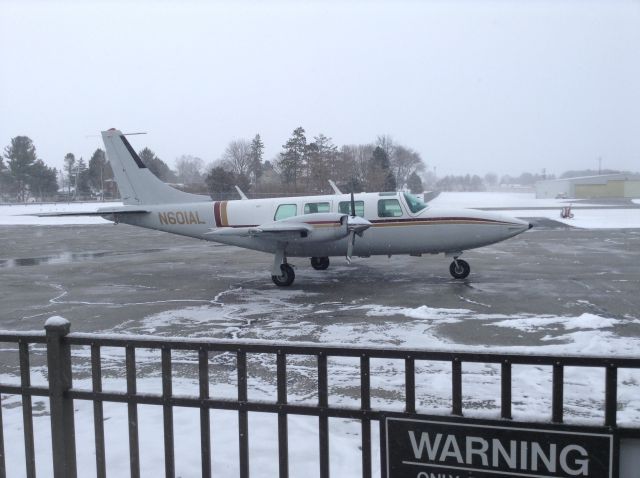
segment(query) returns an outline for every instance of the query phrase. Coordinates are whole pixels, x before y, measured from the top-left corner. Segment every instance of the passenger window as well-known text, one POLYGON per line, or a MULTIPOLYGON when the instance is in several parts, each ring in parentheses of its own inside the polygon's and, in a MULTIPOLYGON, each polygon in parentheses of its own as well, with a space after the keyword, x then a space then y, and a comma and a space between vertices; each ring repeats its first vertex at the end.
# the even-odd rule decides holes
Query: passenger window
POLYGON ((396 199, 382 199, 378 201, 378 217, 399 217, 403 215, 403 213, 399 201, 396 199))
POLYGON ((283 204, 278 207, 274 218, 276 221, 292 217, 297 215, 297 206, 294 204, 283 204))
POLYGON ((304 209, 304 214, 319 213, 325 213, 330 212, 330 203, 326 202, 321 202, 317 203, 309 203, 305 204, 304 209))
MULTIPOLYGON (((351 210, 350 201, 339 202, 338 213, 345 214, 351 214, 351 210)), ((364 201, 355 201, 355 211, 357 216, 364 217, 364 201)))

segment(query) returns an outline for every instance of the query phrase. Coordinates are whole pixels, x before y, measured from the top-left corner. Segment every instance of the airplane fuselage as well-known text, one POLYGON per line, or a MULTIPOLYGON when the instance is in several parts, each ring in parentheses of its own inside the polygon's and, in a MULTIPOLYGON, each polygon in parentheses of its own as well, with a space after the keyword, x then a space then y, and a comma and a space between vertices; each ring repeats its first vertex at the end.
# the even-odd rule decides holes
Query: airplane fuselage
MULTIPOLYGON (((498 242, 521 233, 529 228, 529 223, 492 213, 468 209, 448 210, 427 207, 414 211, 417 205, 411 203, 410 198, 402 193, 362 193, 355 195, 356 213, 371 222, 371 227, 355 242, 353 256, 441 253, 456 253, 498 242)), ((259 199, 147 205, 148 214, 117 217, 117 221, 134 225, 265 252, 273 253, 282 243, 266 240, 258 235, 210 234, 214 231, 255 227, 263 224, 305 214, 322 213, 348 213, 350 197, 346 195, 325 195, 320 196, 286 197, 274 199, 259 199)), ((286 255, 290 257, 315 257, 344 256, 347 251, 347 242, 340 232, 341 224, 337 221, 326 221, 322 226, 324 235, 335 227, 335 240, 286 240, 286 255)), ((104 216, 112 221, 114 216, 104 216)))

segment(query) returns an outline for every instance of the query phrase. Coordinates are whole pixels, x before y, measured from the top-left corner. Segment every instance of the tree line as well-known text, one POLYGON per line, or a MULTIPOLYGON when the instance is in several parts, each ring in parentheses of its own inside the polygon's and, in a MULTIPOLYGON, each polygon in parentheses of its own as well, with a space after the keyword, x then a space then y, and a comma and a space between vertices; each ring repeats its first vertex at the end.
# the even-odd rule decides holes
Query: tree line
MULTIPOLYGON (((321 134, 308 141, 304 128, 297 127, 280 151, 272 160, 264 160, 264 143, 258 133, 250 140, 243 139, 230 141, 220 158, 207 168, 201 158, 189 155, 179 156, 173 170, 147 146, 138 152, 140 158, 147 168, 161 180, 183 190, 210 195, 216 199, 237 198, 236 186, 254 197, 303 194, 319 194, 332 192, 327 180, 332 179, 344 192, 377 191, 393 191, 399 189, 409 189, 415 192, 423 192, 421 173, 425 171, 425 165, 419 153, 394 141, 390 136, 380 136, 371 144, 336 146, 330 137, 321 134)), ((0 157, 0 197, 6 201, 26 202, 30 200, 81 199, 97 198, 108 199, 117 197, 117 190, 110 165, 103 149, 97 148, 88 162, 70 152, 65 155, 63 168, 59 171, 49 167, 38 157, 32 140, 26 136, 15 136, 0 157)))
POLYGON ((16 136, 10 140, 10 144, 4 149, 4 155, 0 154, 0 198, 5 201, 26 202, 32 200, 43 201, 61 199, 87 199, 100 193, 103 199, 106 184, 113 180, 113 173, 103 150, 97 149, 92 156, 88 165, 81 156, 77 161, 73 153, 66 154, 64 161, 64 168, 60 171, 46 165, 42 159, 38 158, 35 146, 30 138, 26 136, 16 136))
POLYGON ((423 192, 421 173, 427 169, 419 153, 394 141, 390 136, 379 136, 374 143, 359 145, 344 145, 340 147, 334 144, 331 138, 321 133, 309 140, 304 127, 297 127, 283 146, 281 152, 271 160, 264 160, 264 144, 258 133, 252 140, 241 139, 230 142, 221 157, 206 174, 204 179, 209 193, 216 199, 237 197, 234 185, 256 197, 303 194, 319 194, 332 192, 328 180, 332 179, 343 192, 378 191, 394 191, 398 189, 409 189, 415 192, 423 192))
MULTIPOLYGON (((174 170, 146 146, 138 154, 149 170, 161 180, 185 191, 209 195, 215 199, 232 199, 238 197, 235 186, 239 187, 250 197, 264 197, 303 194, 322 194, 333 192, 327 180, 332 179, 343 192, 408 190, 417 194, 427 190, 450 191, 482 191, 496 189, 509 185, 528 187, 543 179, 554 179, 555 175, 523 173, 519 176, 504 175, 500 179, 494 172, 483 175, 448 175, 437 179, 434 170, 429 170, 418 152, 395 141, 388 135, 379 136, 371 143, 338 146, 322 133, 309 139, 303 126, 294 130, 277 155, 270 160, 264 160, 264 144, 260 135, 256 134, 251 140, 243 139, 230 141, 220 158, 207 167, 201 158, 189 155, 177 157, 174 170)), ((65 154, 63 168, 59 171, 46 165, 37 155, 35 146, 28 136, 15 136, 0 156, 0 199, 4 201, 112 199, 119 197, 111 168, 104 151, 99 148, 95 150, 88 162, 72 153, 65 154)), ((594 170, 567 172, 560 177, 596 174, 594 170)))

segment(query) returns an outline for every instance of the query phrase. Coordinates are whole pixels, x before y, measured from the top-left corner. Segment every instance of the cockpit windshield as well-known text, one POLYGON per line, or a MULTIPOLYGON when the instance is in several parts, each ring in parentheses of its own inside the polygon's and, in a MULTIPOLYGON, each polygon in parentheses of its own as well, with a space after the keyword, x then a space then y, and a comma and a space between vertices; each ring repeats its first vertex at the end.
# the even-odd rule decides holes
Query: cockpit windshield
POLYGON ((417 213, 421 211, 427 207, 427 206, 422 200, 415 196, 409 193, 403 193, 406 202, 408 206, 412 213, 417 213))

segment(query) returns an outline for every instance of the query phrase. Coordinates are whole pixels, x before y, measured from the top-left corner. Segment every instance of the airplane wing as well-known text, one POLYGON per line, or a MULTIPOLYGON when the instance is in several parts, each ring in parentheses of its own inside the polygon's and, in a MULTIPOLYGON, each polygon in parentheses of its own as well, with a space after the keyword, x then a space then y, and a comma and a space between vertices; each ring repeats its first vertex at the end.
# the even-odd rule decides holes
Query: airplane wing
POLYGON ((309 234, 313 229, 313 227, 303 223, 288 222, 281 224, 273 223, 260 226, 246 227, 231 227, 219 228, 206 233, 206 235, 223 236, 235 236, 242 237, 259 236, 265 238, 270 238, 281 240, 289 240, 301 238, 309 234))
POLYGON ((343 236, 347 233, 340 231, 343 225, 343 218, 349 216, 335 213, 314 213, 293 217, 256 226, 217 228, 205 234, 209 235, 218 236, 257 237, 281 241, 306 239, 313 240, 334 240, 338 237, 343 236))
POLYGON ((33 214, 28 214, 39 217, 52 217, 75 216, 102 216, 116 214, 141 214, 148 213, 151 211, 135 207, 120 206, 122 207, 110 207, 98 209, 97 211, 80 211, 58 212, 53 212, 33 214))

